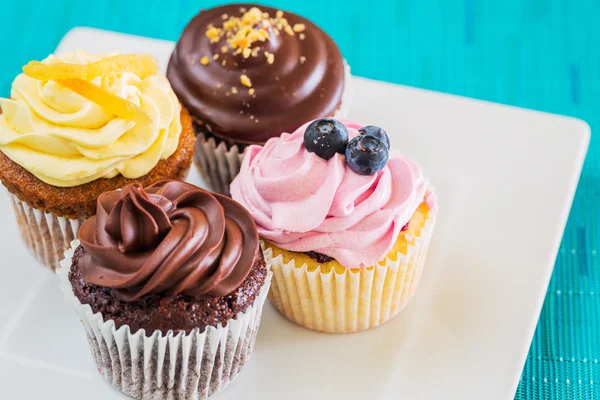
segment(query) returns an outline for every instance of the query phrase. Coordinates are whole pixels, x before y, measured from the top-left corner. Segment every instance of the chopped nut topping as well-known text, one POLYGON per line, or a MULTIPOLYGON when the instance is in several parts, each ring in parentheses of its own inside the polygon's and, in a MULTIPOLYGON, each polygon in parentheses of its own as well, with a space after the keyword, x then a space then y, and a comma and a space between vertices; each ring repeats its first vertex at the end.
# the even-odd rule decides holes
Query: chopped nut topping
POLYGON ((251 87, 252 85, 250 78, 248 76, 244 74, 245 75, 241 75, 240 80, 241 84, 247 87, 251 87))
MULTIPOLYGON (((253 7, 249 10, 240 6, 241 17, 230 16, 226 14, 222 14, 223 23, 221 27, 209 25, 205 33, 212 43, 216 43, 223 39, 225 43, 221 48, 221 53, 225 53, 232 49, 235 55, 242 54, 245 59, 251 56, 257 57, 261 47, 256 44, 272 39, 270 34, 274 32, 277 36, 282 31, 291 36, 304 31, 306 28, 304 24, 299 23, 292 26, 284 16, 284 12, 280 10, 277 11, 275 17, 271 17, 268 12, 262 12, 258 7, 253 7), (272 29, 271 33, 268 29, 272 29)), ((271 65, 274 61, 274 55, 265 51, 266 60, 271 65)), ((300 39, 304 41, 305 35, 300 33, 300 39)), ((213 56, 213 60, 218 58, 213 56)), ((223 61, 222 65, 226 65, 223 61)))
POLYGON ((217 86, 217 88, 221 88, 222 87, 222 83, 218 83, 217 86))
POLYGON ((304 40, 305 39, 305 35, 304 33, 300 33, 299 36, 300 40, 304 40))
POLYGON ((201 64, 203 65, 207 65, 209 62, 209 58, 207 56, 203 56, 200 61, 201 64))
POLYGON ((226 60, 223 60, 221 64, 223 65, 221 66, 226 66, 226 60))
POLYGON ((265 51, 264 54, 266 58, 268 64, 273 64, 274 60, 274 56, 273 54, 268 52, 269 51, 265 51))
POLYGON ((250 88, 248 92, 250 94, 248 95, 253 95, 255 93, 255 89, 254 88, 250 88))
POLYGON ((213 56, 213 60, 218 60, 219 56, 218 52, 217 54, 216 52, 213 56))
POLYGON ((222 33, 222 30, 213 26, 214 25, 209 25, 209 26, 205 34, 210 39, 211 43, 214 43, 218 41, 222 33))
POLYGON ((300 63, 302 64, 306 61, 306 57, 305 56, 301 56, 299 59, 300 63))
POLYGON ((289 25, 285 25, 284 28, 284 30, 288 35, 293 36, 295 35, 294 31, 292 29, 289 25))
POLYGON ((237 94, 238 93, 238 89, 235 87, 233 87, 232 86, 231 91, 233 94, 237 94))
POLYGON ((305 25, 301 23, 298 23, 293 26, 293 31, 299 33, 299 32, 303 32, 305 29, 305 25))

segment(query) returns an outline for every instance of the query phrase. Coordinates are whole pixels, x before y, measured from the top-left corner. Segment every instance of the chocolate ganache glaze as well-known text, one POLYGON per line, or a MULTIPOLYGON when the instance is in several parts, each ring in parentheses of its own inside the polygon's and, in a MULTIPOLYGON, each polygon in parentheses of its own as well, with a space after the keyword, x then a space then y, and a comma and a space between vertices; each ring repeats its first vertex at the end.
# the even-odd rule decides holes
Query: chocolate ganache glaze
POLYGON ((344 61, 338 48, 331 38, 313 23, 295 14, 281 12, 274 8, 249 4, 233 4, 201 11, 186 27, 170 59, 167 76, 176 94, 195 118, 205 124, 208 131, 218 138, 241 144, 261 143, 284 132, 291 132, 307 121, 326 116, 333 116, 340 105, 344 86, 344 61))
POLYGON ((178 181, 161 181, 144 189, 138 184, 130 185, 121 190, 104 193, 98 198, 97 215, 87 220, 80 229, 79 238, 85 251, 79 263, 83 279, 90 284, 111 288, 117 297, 124 301, 134 301, 147 294, 160 294, 166 296, 175 296, 179 294, 195 297, 206 295, 221 297, 233 292, 247 277, 260 251, 257 230, 251 217, 239 204, 228 198, 213 194, 189 184, 178 181))

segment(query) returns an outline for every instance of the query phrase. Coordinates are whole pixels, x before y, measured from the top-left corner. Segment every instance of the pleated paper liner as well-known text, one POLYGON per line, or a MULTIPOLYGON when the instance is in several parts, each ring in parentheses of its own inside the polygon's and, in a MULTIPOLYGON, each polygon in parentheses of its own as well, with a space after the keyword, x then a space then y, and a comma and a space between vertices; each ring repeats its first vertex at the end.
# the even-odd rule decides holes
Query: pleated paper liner
POLYGON ((143 329, 132 335, 128 325, 116 329, 113 319, 105 321, 100 313, 94 314, 89 304, 81 304, 74 294, 68 278, 73 254, 80 242, 74 241, 57 271, 60 279, 60 286, 67 301, 73 305, 83 324, 93 357, 100 372, 109 383, 122 392, 134 398, 146 400, 181 399, 203 399, 223 389, 237 377, 245 364, 251 357, 260 323, 262 310, 269 288, 272 276, 270 272, 253 305, 223 326, 207 327, 205 331, 199 332, 197 328, 190 333, 169 331, 165 336, 158 330, 147 337, 143 329))
POLYGON ((406 307, 416 290, 421 276, 436 218, 436 210, 432 210, 419 236, 413 238, 405 254, 398 252, 396 256, 396 262, 387 257, 384 264, 362 269, 347 269, 342 273, 338 273, 333 268, 326 273, 321 272, 321 266, 311 272, 306 264, 295 266, 295 260, 285 263, 282 256, 273 257, 273 249, 263 242, 265 259, 274 275, 269 298, 279 312, 287 318, 299 325, 313 330, 330 333, 352 333, 376 327, 386 322, 398 314, 406 307))
POLYGON ((59 263, 63 259, 65 250, 69 249, 71 241, 77 238, 77 233, 81 224, 83 223, 83 219, 70 219, 52 214, 32 207, 19 199, 14 195, 7 192, 13 207, 21 234, 27 248, 32 255, 42 264, 54 270, 59 267, 59 263))
MULTIPOLYGON (((232 181, 239 173, 244 154, 236 144, 228 148, 224 142, 217 144, 214 137, 208 137, 200 131, 197 135, 197 141, 195 147, 195 163, 203 179, 211 191, 230 196, 229 188, 232 181)), ((345 62, 345 85, 341 103, 339 108, 334 115, 335 118, 343 118, 347 116, 351 105, 352 89, 350 69, 349 65, 345 62)))

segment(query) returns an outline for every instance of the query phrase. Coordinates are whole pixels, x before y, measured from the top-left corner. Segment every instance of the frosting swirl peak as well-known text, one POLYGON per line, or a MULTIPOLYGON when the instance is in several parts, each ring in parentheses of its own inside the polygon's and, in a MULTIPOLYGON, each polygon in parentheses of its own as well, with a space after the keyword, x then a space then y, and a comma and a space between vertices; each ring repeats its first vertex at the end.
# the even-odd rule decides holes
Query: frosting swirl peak
POLYGON ((138 183, 128 186, 121 190, 105 193, 98 198, 97 215, 87 220, 79 230, 79 240, 86 251, 79 263, 84 280, 88 283, 113 289, 117 296, 125 301, 133 301, 147 294, 159 294, 167 296, 182 294, 194 297, 205 295, 220 297, 227 295, 241 285, 251 270, 259 250, 258 236, 252 218, 240 205, 223 196, 212 194, 187 183, 176 181, 162 181, 143 189, 138 183))

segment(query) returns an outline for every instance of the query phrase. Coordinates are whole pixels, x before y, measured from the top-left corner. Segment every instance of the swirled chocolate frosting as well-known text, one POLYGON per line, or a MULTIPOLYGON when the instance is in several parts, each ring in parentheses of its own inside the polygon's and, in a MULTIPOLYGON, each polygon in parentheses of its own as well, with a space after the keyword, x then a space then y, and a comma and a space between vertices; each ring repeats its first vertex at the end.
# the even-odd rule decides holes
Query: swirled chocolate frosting
POLYGON ((206 294, 217 297, 225 296, 236 289, 246 278, 259 254, 259 241, 255 224, 245 209, 231 199, 211 193, 181 181, 162 181, 143 189, 138 183, 128 186, 121 190, 104 193, 98 198, 97 215, 87 220, 80 229, 79 238, 85 251, 79 262, 83 279, 88 283, 112 289, 120 300, 133 301, 147 294, 160 294, 166 296, 186 295, 196 297, 206 294))
POLYGON ((176 94, 194 117, 204 123, 209 131, 219 138, 239 143, 261 143, 284 132, 291 132, 307 121, 326 116, 332 116, 341 103, 344 86, 344 62, 338 47, 328 35, 313 23, 295 14, 281 12, 274 8, 249 4, 232 4, 202 11, 187 25, 170 59, 167 76, 176 94))

